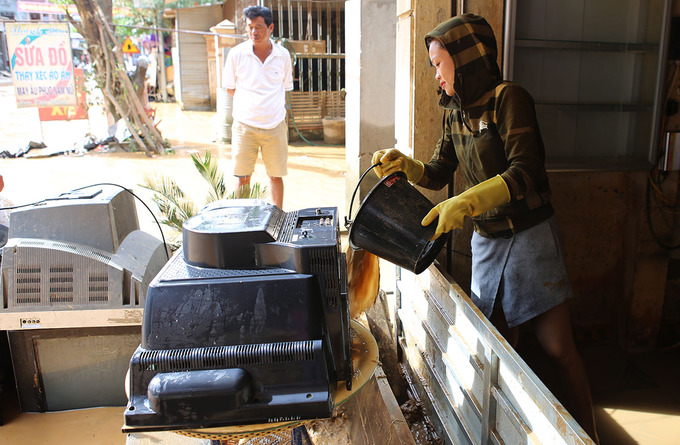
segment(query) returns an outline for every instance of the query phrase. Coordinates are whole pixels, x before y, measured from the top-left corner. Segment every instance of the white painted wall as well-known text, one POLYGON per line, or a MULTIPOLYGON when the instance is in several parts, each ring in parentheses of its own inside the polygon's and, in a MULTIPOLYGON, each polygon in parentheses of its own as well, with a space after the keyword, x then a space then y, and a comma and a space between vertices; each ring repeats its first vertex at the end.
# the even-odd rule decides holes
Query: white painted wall
MULTIPOLYGON (((347 94, 345 100, 346 114, 346 158, 348 170, 346 199, 348 212, 350 199, 362 172, 370 166, 373 152, 379 149, 393 147, 395 143, 394 111, 395 73, 396 6, 394 0, 347 0, 345 4, 345 87, 347 94)), ((355 215, 361 199, 378 179, 375 175, 369 174, 361 184, 361 192, 357 194, 352 211, 355 215)))

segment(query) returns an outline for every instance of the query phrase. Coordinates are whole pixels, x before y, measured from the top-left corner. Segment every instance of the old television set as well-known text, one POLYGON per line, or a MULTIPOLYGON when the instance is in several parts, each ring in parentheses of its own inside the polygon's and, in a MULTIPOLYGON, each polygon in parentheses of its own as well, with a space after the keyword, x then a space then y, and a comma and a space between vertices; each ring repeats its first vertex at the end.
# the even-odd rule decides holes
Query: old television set
POLYGON ((165 243, 157 237, 140 229, 134 196, 126 189, 112 185, 100 185, 66 193, 40 203, 13 210, 9 217, 8 241, 2 250, 0 269, 0 330, 6 331, 20 407, 23 412, 39 412, 102 406, 125 405, 124 379, 129 359, 138 345, 146 293, 149 283, 168 260, 169 254, 165 243))
POLYGON ((315 207, 289 212, 259 200, 226 200, 212 203, 184 223, 182 247, 164 267, 149 286, 142 328, 141 344, 130 360, 129 401, 124 414, 126 432, 178 430, 293 421, 331 416, 338 387, 351 390, 353 373, 345 254, 341 250, 337 207, 315 207))

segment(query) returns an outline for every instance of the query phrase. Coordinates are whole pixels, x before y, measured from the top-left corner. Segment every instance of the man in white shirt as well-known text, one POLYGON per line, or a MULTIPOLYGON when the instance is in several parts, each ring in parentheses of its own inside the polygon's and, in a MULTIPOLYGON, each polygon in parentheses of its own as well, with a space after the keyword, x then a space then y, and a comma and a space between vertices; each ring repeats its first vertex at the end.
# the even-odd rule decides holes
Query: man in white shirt
POLYGON ((238 190, 249 185, 260 148, 263 161, 270 180, 270 191, 273 204, 282 209, 284 191, 283 178, 287 173, 288 139, 288 130, 286 120, 286 91, 293 90, 293 79, 291 59, 288 51, 270 39, 274 26, 271 12, 268 8, 260 6, 252 6, 245 9, 244 13, 249 40, 238 44, 229 51, 224 69, 223 85, 233 97, 232 156, 238 190))

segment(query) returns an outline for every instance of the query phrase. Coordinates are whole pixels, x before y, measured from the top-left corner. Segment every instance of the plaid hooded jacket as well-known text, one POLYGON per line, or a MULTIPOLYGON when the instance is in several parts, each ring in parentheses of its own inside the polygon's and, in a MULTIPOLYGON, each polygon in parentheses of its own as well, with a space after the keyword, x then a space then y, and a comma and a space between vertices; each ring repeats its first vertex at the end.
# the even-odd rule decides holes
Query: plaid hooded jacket
POLYGON ((442 91, 439 103, 444 109, 443 133, 418 185, 431 189, 440 189, 448 183, 456 168, 460 166, 469 187, 500 174, 507 183, 511 196, 511 202, 474 218, 478 228, 480 222, 510 218, 516 220, 539 208, 541 216, 532 218, 530 226, 548 218, 553 212, 550 202, 550 189, 544 163, 545 152, 536 117, 533 99, 525 89, 511 82, 504 82, 496 61, 497 55, 496 42, 493 31, 484 18, 473 14, 464 14, 443 22, 425 36, 426 44, 436 38, 452 56, 455 68, 454 83, 455 94, 452 98, 442 91))

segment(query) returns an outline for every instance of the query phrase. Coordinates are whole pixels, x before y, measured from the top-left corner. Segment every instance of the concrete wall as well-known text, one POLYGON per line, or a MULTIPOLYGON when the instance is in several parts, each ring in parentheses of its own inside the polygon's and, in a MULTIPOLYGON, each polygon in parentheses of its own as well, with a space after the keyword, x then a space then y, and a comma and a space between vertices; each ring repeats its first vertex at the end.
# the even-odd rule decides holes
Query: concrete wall
MULTIPOLYGON (((397 1, 397 69, 395 118, 397 143, 396 148, 405 153, 425 162, 429 161, 435 145, 441 136, 441 126, 443 111, 438 105, 439 98, 437 91, 439 86, 435 78, 435 69, 428 69, 430 65, 428 52, 424 42, 424 35, 439 23, 452 16, 451 2, 438 0, 425 2, 410 0, 397 1)), ((435 191, 427 190, 420 188, 421 192, 431 200, 436 202, 447 197, 447 190, 435 191)))
MULTIPOLYGON (((576 296, 571 306, 577 333, 583 341, 615 341, 630 351, 654 349, 663 316, 670 252, 657 244, 650 231, 647 216, 647 171, 549 171, 553 194, 553 201, 563 234, 567 264, 576 296)), ((656 232, 668 233, 658 209, 651 205, 651 219, 656 232)), ((677 192, 674 184, 667 190, 668 196, 675 196, 677 192)))
MULTIPOLYGON (((347 93, 345 99, 346 160, 348 169, 346 194, 348 211, 351 197, 362 172, 370 166, 373 152, 380 149, 394 146, 395 141, 394 102, 395 80, 395 1, 385 0, 364 1, 360 0, 347 0, 345 4, 345 89, 347 93)), ((378 179, 375 175, 369 173, 361 185, 361 191, 357 194, 352 210, 355 215, 361 201, 378 179)))

